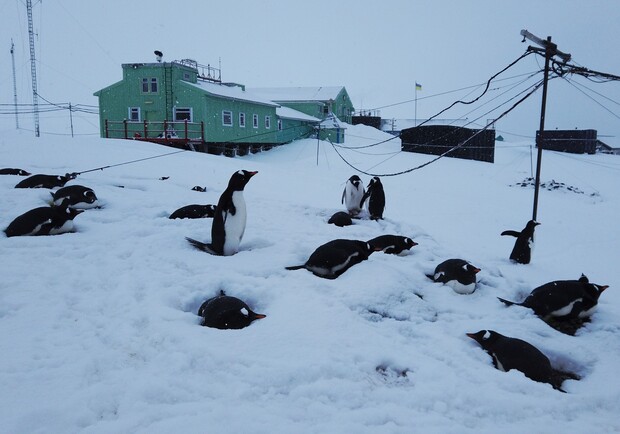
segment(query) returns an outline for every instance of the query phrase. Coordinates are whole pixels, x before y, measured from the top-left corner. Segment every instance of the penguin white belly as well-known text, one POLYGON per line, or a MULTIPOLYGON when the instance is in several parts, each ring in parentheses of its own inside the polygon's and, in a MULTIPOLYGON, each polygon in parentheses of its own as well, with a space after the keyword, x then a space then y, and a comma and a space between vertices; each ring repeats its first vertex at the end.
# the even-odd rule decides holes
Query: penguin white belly
POLYGON ((234 215, 230 214, 226 216, 224 225, 225 231, 225 240, 223 248, 223 254, 226 256, 232 255, 238 252, 240 243, 243 237, 246 225, 247 215, 246 206, 242 191, 235 191, 232 195, 232 201, 236 211, 234 215))
POLYGON ((476 284, 475 282, 467 285, 461 283, 457 280, 453 280, 446 282, 446 285, 450 286, 456 293, 465 295, 468 294, 472 294, 475 290, 476 284))
POLYGON ((561 308, 556 310, 549 313, 550 316, 561 317, 569 314, 572 312, 574 304, 582 301, 582 297, 573 301, 567 305, 561 308))
POLYGON ((363 196, 363 189, 357 188, 353 185, 349 183, 346 187, 345 198, 345 204, 348 211, 353 212, 360 212, 360 203, 363 196))
POLYGON ((56 228, 52 228, 49 232, 50 235, 54 235, 61 234, 73 231, 74 227, 74 223, 73 220, 68 220, 60 227, 56 228))

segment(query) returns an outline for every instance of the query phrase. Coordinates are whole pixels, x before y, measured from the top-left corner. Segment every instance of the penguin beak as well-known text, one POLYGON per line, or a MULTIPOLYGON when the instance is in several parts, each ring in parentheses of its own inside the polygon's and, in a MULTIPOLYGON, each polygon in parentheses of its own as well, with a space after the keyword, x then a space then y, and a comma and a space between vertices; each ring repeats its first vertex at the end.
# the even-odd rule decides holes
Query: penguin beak
POLYGON ((257 171, 252 171, 250 172, 249 173, 250 177, 251 177, 257 174, 259 172, 257 171))
POLYGON ((609 285, 604 285, 599 287, 600 289, 599 294, 602 293, 605 289, 609 288, 609 285))
POLYGON ((266 315, 262 314, 254 314, 253 318, 254 320, 258 319, 262 319, 266 318, 266 315))
POLYGON ((472 272, 473 270, 474 274, 476 274, 481 271, 481 269, 476 267, 473 267, 472 272))
POLYGON ((471 333, 466 333, 466 335, 472 339, 474 339, 475 341, 476 337, 475 339, 475 334, 471 333))

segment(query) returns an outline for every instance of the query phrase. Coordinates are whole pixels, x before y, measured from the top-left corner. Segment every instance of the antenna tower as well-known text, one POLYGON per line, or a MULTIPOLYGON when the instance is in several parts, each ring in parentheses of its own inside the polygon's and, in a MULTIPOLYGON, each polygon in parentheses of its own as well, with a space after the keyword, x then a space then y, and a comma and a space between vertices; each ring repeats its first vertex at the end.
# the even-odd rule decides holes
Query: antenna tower
POLYGON ((14 96, 15 115, 16 125, 16 129, 19 129, 19 123, 18 108, 17 97, 16 76, 15 67, 14 48, 14 44, 12 38, 11 40, 11 47, 10 51, 12 59, 13 86, 14 96))
POLYGON ((40 137, 39 124, 39 118, 38 95, 37 89, 36 68, 34 38, 32 14, 32 0, 27 0, 26 3, 27 8, 28 24, 31 68, 32 84, 33 98, 33 106, 35 129, 35 136, 40 137))

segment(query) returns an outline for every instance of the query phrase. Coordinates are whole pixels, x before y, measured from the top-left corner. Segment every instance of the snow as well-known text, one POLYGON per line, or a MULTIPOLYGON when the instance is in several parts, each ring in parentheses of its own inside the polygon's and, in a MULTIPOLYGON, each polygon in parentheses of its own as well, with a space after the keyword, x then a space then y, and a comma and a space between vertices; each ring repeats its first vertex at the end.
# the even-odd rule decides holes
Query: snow
MULTIPOLYGON (((170 148, 142 142, 98 139, 34 138, 29 133, 0 131, 1 166, 49 174, 85 172, 69 183, 93 187, 102 206, 76 216, 74 233, 39 237, 0 237, 0 352, 0 433, 317 433, 617 432, 620 428, 620 311, 617 216, 620 210, 619 157, 611 155, 575 155, 544 151, 541 180, 575 187, 540 190, 536 244, 531 265, 517 265, 508 260, 515 238, 499 236, 506 229, 521 230, 531 217, 533 187, 517 185, 530 176, 536 158, 530 142, 497 142, 495 164, 445 158, 407 175, 381 177, 387 197, 383 221, 356 220, 354 225, 340 228, 326 223, 331 214, 344 209, 340 201, 346 179, 357 173, 366 185, 371 178, 342 162, 330 144, 307 138, 263 153, 234 158, 187 152, 86 172, 93 169, 170 153, 170 148), (241 169, 258 171, 245 188, 248 218, 240 252, 230 257, 215 257, 191 248, 185 236, 209 242, 211 219, 169 220, 169 213, 190 203, 215 204, 233 172, 241 169), (572 337, 553 330, 526 308, 504 306, 496 297, 520 301, 535 287, 554 280, 578 279, 583 272, 592 282, 608 286, 590 323, 572 337), (464 334, 489 329, 530 342, 548 356, 555 367, 579 373, 581 380, 564 382, 565 395, 514 370, 507 373, 494 369, 489 355, 464 334), (407 235, 420 244, 400 255, 375 253, 334 280, 321 279, 306 270, 288 271, 284 267, 303 263, 320 244, 338 238, 367 240, 383 234, 407 235), (253 311, 268 315, 242 330, 218 330, 199 326, 198 306, 222 290, 245 301, 253 311), (463 296, 426 278, 440 261, 462 257, 481 269, 477 291, 463 296), (190 190, 195 185, 207 185, 205 193, 190 190)), ((368 127, 348 125, 345 147, 339 150, 350 164, 366 172, 383 175, 417 166, 435 157, 399 152, 398 139, 361 149, 391 136, 368 127)), ((17 216, 50 200, 49 189, 13 189, 21 176, 0 176, 0 225, 4 228, 17 216)))

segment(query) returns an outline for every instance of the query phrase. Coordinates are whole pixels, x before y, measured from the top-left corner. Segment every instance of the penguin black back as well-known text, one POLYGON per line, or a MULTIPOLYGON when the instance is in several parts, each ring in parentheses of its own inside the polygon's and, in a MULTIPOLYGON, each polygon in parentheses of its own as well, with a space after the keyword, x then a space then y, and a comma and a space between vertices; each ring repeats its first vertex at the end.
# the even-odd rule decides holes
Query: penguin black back
POLYGON ((225 295, 224 291, 221 291, 219 295, 209 299, 204 302, 199 309, 198 313, 203 319, 201 325, 208 327, 220 329, 241 329, 247 327, 255 320, 265 318, 266 315, 257 313, 251 310, 247 304, 238 298, 225 295))
POLYGON ((41 207, 33 209, 15 218, 4 231, 7 237, 33 235, 54 235, 72 231, 73 229, 73 219, 83 211, 70 208, 67 200, 59 206, 41 207))
POLYGON ((180 208, 173 212, 169 217, 171 219, 184 219, 213 218, 215 214, 216 206, 211 204, 207 205, 196 204, 192 204, 180 208))
POLYGON ((351 216, 347 213, 343 211, 340 211, 333 214, 328 221, 329 224, 333 224, 339 227, 349 226, 353 224, 351 216))
POLYGON ((454 291, 461 294, 470 294, 474 292, 477 280, 476 275, 481 269, 462 259, 455 258, 449 259, 437 265, 433 275, 426 275, 436 282, 444 283, 453 288, 454 291))
POLYGON ((56 175, 35 174, 28 177, 29 178, 24 179, 17 184, 14 188, 46 188, 50 189, 58 187, 62 187, 69 181, 73 179, 77 176, 76 174, 56 175))
POLYGON ((97 206, 97 197, 95 193, 91 188, 80 185, 69 185, 61 188, 54 192, 51 192, 54 204, 59 205, 65 200, 69 200, 69 206, 76 208, 93 208, 97 206))
POLYGON ((526 227, 520 232, 512 230, 508 230, 501 233, 502 236, 512 236, 517 238, 510 255, 510 259, 515 262, 523 264, 529 264, 531 260, 531 252, 534 242, 534 235, 535 227, 541 224, 531 219, 526 225, 526 227))
POLYGON ((32 174, 22 169, 12 168, 3 168, 1 169, 0 170, 0 175, 10 175, 25 176, 29 176, 32 174))
POLYGON ((408 250, 419 244, 410 238, 398 235, 382 235, 367 241, 376 251, 382 251, 388 254, 399 254, 405 250, 408 250))
POLYGON ((381 184, 380 178, 375 176, 370 181, 360 203, 360 208, 362 208, 366 200, 368 200, 368 211, 370 215, 370 218, 374 220, 383 219, 383 214, 385 206, 385 195, 382 183, 381 184))

